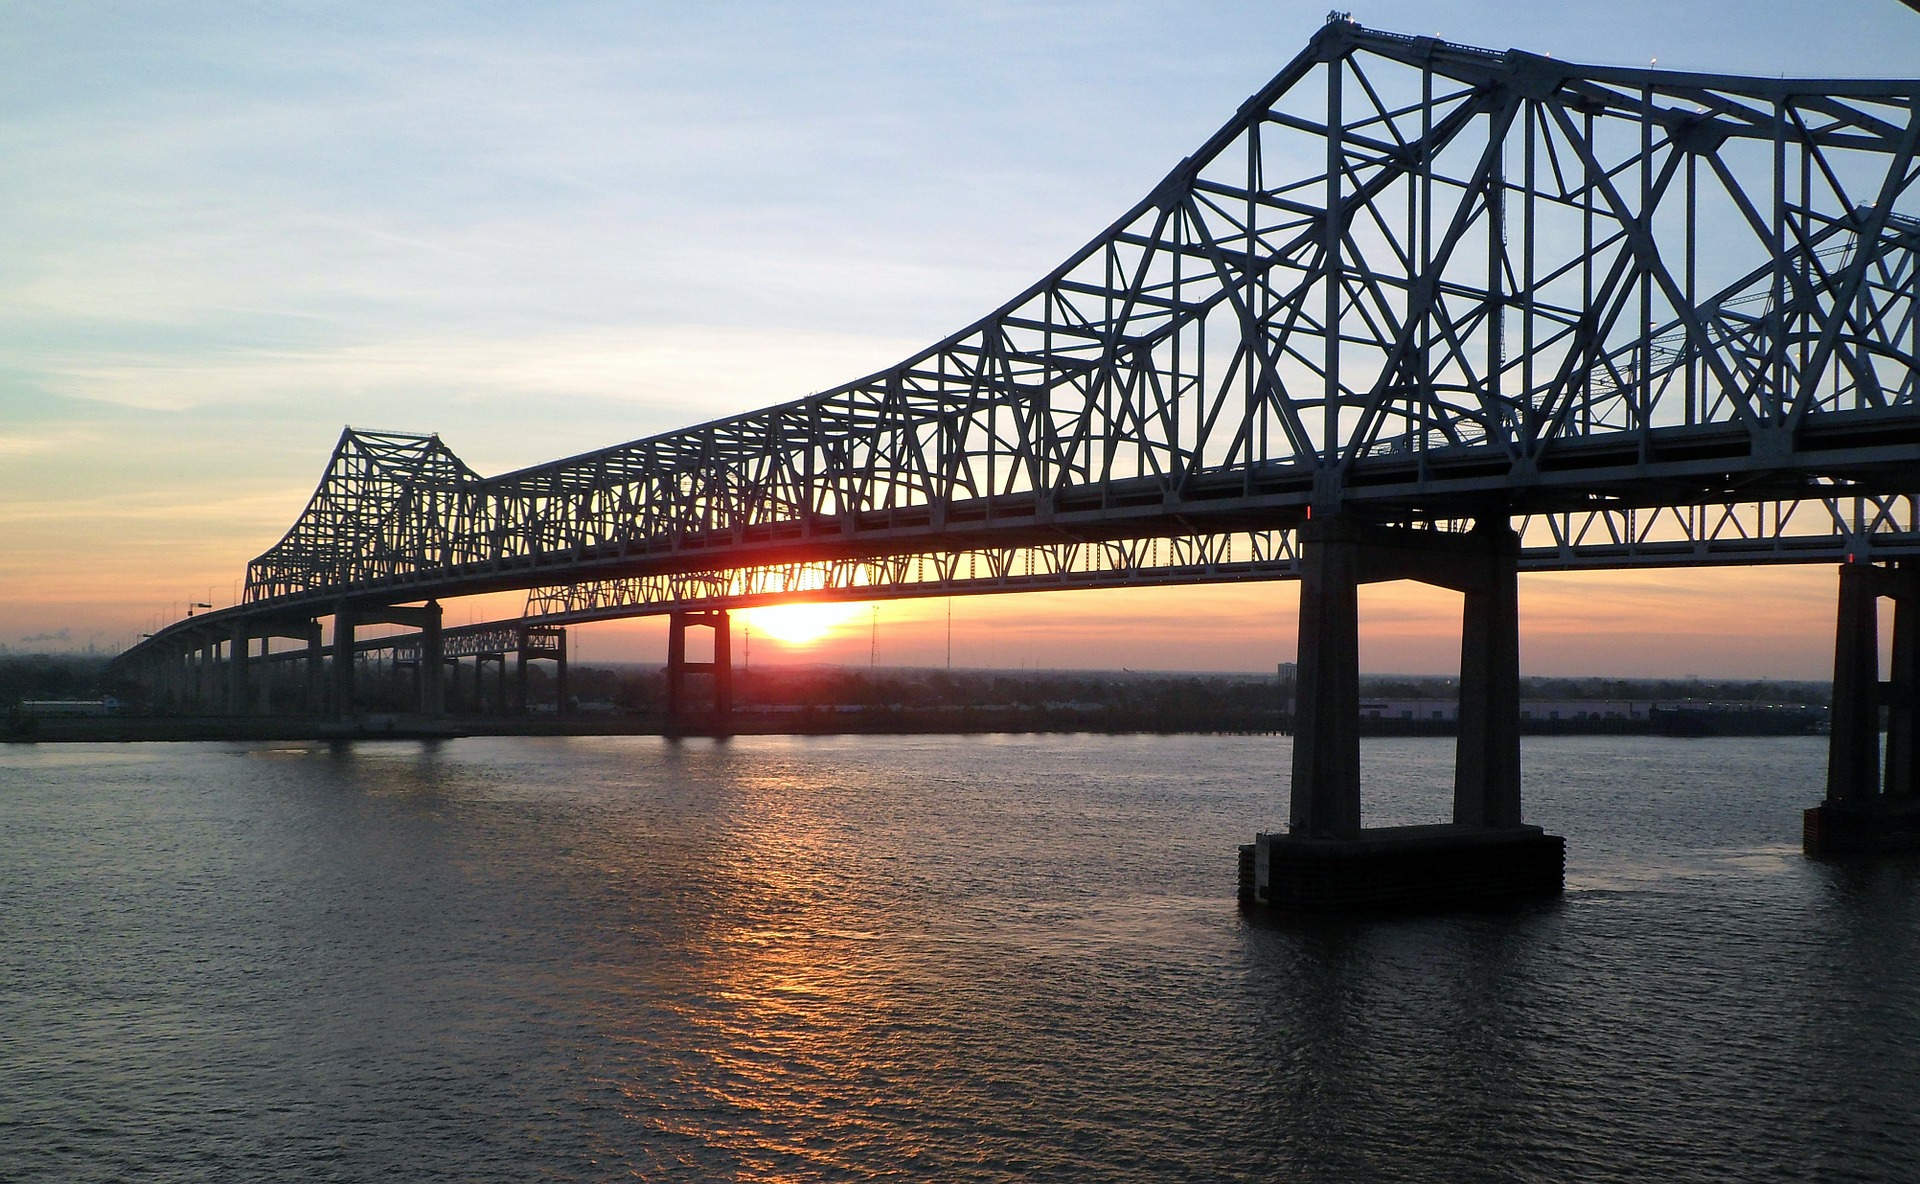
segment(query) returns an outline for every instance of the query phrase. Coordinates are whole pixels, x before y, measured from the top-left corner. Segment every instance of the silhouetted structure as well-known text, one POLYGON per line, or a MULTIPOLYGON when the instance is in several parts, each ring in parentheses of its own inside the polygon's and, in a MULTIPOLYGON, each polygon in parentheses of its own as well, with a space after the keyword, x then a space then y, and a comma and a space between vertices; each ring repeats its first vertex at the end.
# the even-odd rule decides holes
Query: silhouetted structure
MULTIPOLYGON (((335 617, 335 709, 351 708, 350 679, 339 671, 355 622, 428 612, 438 597, 527 588, 529 622, 552 625, 657 612, 680 620, 788 598, 856 599, 1241 579, 1301 578, 1300 733, 1290 834, 1261 848, 1362 843, 1352 719, 1358 583, 1407 575, 1465 592, 1460 744, 1449 852, 1477 834, 1532 845, 1503 891, 1549 887, 1540 837, 1522 827, 1515 742, 1516 572, 1649 565, 1839 562, 1856 571, 1920 555, 1916 289, 1916 82, 1761 79, 1581 65, 1374 31, 1333 18, 1292 62, 1136 206, 1051 274, 981 321, 876 375, 791 403, 490 478, 474 474, 435 437, 346 430, 306 513, 248 572, 246 604, 169 627, 122 658, 163 681, 188 653, 229 652, 235 707, 244 707, 248 647, 262 636, 303 636, 335 617)), ((1843 595, 1840 653, 1866 644, 1862 613, 1843 595)), ((1856 787, 1849 750, 1836 727, 1837 786, 1856 787)))

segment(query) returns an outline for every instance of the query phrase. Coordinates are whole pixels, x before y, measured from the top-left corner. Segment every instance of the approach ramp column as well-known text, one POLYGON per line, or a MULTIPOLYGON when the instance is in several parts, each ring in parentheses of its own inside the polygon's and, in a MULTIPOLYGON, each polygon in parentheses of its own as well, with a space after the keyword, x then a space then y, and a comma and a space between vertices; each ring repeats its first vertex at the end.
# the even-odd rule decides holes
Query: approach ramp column
POLYGON ((324 690, 324 660, 323 629, 318 621, 309 621, 304 630, 305 652, 304 675, 304 701, 306 714, 319 715, 323 712, 324 690))
POLYGON ((445 712, 444 668, 443 611, 438 601, 429 601, 422 611, 418 674, 419 697, 418 709, 424 716, 439 716, 445 712))
POLYGON ((334 614, 332 656, 332 690, 331 701, 332 713, 337 716, 349 716, 356 710, 355 687, 355 665, 356 659, 355 638, 356 622, 354 610, 350 604, 343 602, 336 606, 334 614))
POLYGON ((530 643, 528 626, 523 619, 517 626, 516 637, 514 691, 512 714, 527 715, 531 709, 529 689, 529 659, 528 650, 530 643))
POLYGON ((238 716, 251 714, 250 662, 251 634, 246 621, 237 621, 231 627, 227 708, 228 714, 238 716))

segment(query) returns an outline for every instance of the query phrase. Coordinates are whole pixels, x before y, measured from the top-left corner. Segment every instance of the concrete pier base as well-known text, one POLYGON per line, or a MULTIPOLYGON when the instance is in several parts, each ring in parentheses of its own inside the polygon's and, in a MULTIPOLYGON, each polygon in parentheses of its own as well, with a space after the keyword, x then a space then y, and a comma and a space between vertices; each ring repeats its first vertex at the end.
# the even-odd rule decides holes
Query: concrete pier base
POLYGON ((1240 899, 1243 906, 1280 912, 1402 911, 1497 903, 1558 894, 1563 890, 1565 841, 1534 826, 1490 828, 1442 824, 1426 826, 1365 829, 1355 838, 1307 838, 1284 834, 1258 834, 1255 843, 1240 847, 1240 899))
POLYGON ((1890 566, 1850 560, 1840 567, 1826 800, 1803 814, 1803 849, 1808 856, 1834 858, 1846 855, 1920 851, 1920 566, 1908 560, 1890 566), (1894 601, 1891 678, 1881 681, 1879 599, 1894 601), (1885 737, 1882 760, 1883 708, 1885 737))
POLYGON ((1863 854, 1920 852, 1920 800, 1889 800, 1881 799, 1858 804, 1829 802, 1806 810, 1803 816, 1803 849, 1808 856, 1823 857, 1863 854))

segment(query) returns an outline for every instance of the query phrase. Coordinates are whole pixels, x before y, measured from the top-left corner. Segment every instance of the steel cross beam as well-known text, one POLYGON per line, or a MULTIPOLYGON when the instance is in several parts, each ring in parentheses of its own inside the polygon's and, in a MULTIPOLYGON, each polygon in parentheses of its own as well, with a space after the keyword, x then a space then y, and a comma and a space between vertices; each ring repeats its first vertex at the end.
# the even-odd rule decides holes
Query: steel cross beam
MULTIPOLYGON (((726 581, 728 574, 842 563, 872 574, 899 560, 1293 530, 1309 512, 1415 524, 1505 514, 1519 524, 1553 522, 1562 563, 1778 562, 1842 552, 1885 505, 1920 493, 1919 81, 1767 79, 1587 66, 1370 30, 1336 19, 1145 198, 1047 276, 981 320, 886 370, 808 398, 486 479, 474 474, 434 437, 345 431, 311 504, 284 538, 248 566, 247 599, 263 611, 303 611, 605 580, 726 581), (1737 546, 1698 523, 1686 554, 1639 539, 1639 522, 1755 505, 1791 505, 1795 521, 1830 520, 1823 542, 1737 546)), ((908 584, 881 582, 869 595, 912 594, 908 584)))

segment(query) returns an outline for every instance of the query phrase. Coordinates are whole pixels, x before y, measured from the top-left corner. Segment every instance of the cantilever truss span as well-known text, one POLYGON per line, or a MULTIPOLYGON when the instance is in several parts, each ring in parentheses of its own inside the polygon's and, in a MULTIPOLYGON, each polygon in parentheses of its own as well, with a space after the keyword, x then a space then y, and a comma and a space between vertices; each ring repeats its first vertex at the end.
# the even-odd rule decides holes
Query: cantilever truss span
POLYGON ((805 399, 491 478, 477 477, 435 439, 347 431, 308 512, 248 569, 249 602, 293 611, 525 587, 536 612, 558 614, 800 595, 899 595, 1291 574, 1291 531, 1311 512, 1435 526, 1505 514, 1523 531, 1530 568, 1789 561, 1920 552, 1913 495, 1920 492, 1917 143, 1920 81, 1760 79, 1580 65, 1376 31, 1337 19, 1142 201, 1054 271, 995 312, 890 369, 805 399), (1155 538, 1192 556, 1162 562, 1138 550, 1155 538))

